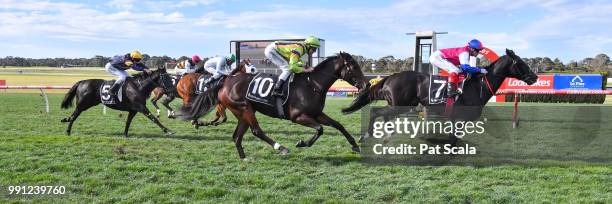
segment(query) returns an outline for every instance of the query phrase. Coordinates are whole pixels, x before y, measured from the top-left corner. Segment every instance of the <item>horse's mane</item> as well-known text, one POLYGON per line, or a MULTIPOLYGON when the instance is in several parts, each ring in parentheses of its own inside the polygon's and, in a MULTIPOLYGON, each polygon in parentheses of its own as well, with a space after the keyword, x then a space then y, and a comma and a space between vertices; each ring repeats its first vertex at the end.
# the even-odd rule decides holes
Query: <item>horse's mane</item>
MULTIPOLYGON (((132 77, 135 78, 144 78, 145 76, 144 72, 138 72, 140 73, 133 74, 132 77)), ((156 73, 159 69, 155 70, 153 70, 151 74, 152 75, 156 73)))
POLYGON ((327 57, 313 68, 315 68, 315 70, 319 68, 319 67, 331 62, 332 62, 338 58, 340 57, 340 53, 339 53, 336 55, 327 57))
POLYGON ((317 65, 318 66, 322 64, 327 63, 331 61, 335 60, 340 56, 336 55, 334 56, 330 56, 325 58, 322 62, 317 65))
POLYGON ((244 60, 242 60, 235 69, 233 69, 231 73, 228 75, 234 75, 238 73, 242 67, 246 66, 246 62, 245 64, 244 60))
POLYGON ((493 67, 499 63, 506 63, 510 62, 507 60, 511 57, 508 55, 504 55, 500 57, 495 61, 486 66, 485 69, 490 70, 488 71, 493 71, 491 70, 489 69, 495 68, 493 67))

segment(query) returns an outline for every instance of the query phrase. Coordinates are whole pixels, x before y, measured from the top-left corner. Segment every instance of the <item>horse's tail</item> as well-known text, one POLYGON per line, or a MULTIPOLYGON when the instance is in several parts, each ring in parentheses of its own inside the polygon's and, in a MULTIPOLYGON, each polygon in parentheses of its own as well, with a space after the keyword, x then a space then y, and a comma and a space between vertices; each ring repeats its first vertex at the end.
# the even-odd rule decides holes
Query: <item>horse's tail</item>
POLYGON ((77 89, 79 86, 81 82, 80 80, 79 82, 75 83, 68 92, 65 96, 61 104, 61 108, 63 109, 67 109, 71 107, 72 105, 72 101, 76 95, 77 89))
POLYGON ((360 109, 375 100, 383 100, 382 88, 387 78, 386 76, 385 78, 384 78, 374 85, 370 87, 361 93, 359 95, 351 104, 349 107, 342 109, 342 113, 347 114, 352 113, 360 109))
POLYGON ((217 97, 217 93, 221 87, 213 87, 206 91, 196 96, 195 99, 189 101, 187 106, 180 108, 179 113, 179 118, 186 120, 196 120, 200 117, 208 113, 215 107, 218 102, 217 97))

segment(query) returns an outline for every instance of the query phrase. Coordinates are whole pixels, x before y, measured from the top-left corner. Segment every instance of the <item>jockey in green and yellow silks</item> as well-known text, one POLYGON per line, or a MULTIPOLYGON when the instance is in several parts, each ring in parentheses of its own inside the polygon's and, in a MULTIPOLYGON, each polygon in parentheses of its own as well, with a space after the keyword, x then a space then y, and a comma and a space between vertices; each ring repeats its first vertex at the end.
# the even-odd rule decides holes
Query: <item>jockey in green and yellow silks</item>
POLYGON ((312 67, 306 68, 304 61, 300 58, 305 54, 312 55, 320 46, 320 42, 318 38, 311 36, 300 43, 294 43, 274 42, 267 46, 265 50, 265 56, 269 59, 282 70, 281 74, 278 81, 275 85, 273 95, 277 96, 282 95, 282 86, 292 73, 312 72, 313 68, 312 67))

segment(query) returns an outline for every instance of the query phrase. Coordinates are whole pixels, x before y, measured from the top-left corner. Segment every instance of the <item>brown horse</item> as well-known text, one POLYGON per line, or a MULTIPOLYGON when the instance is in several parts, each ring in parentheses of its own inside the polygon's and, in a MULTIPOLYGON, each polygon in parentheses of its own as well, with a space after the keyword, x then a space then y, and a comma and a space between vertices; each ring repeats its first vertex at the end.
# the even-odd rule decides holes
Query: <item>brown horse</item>
MULTIPOLYGON (((356 152, 361 151, 355 140, 341 124, 331 118, 323 112, 327 92, 333 83, 338 79, 343 79, 359 89, 366 88, 368 83, 356 62, 350 54, 341 52, 337 56, 329 57, 315 67, 314 72, 295 75, 292 83, 288 101, 284 106, 285 116, 293 122, 315 129, 317 133, 307 142, 299 141, 296 147, 311 147, 324 131, 322 125, 330 126, 340 131, 352 146, 352 150, 356 152)), ((287 154, 289 150, 267 136, 260 127, 254 111, 276 118, 280 118, 276 108, 247 100, 246 93, 250 82, 254 76, 246 74, 237 74, 226 78, 222 87, 217 91, 213 88, 207 93, 199 94, 189 109, 182 109, 181 117, 185 119, 195 119, 207 113, 213 103, 207 101, 213 96, 224 106, 228 108, 236 117, 238 121, 233 137, 240 158, 244 160, 245 154, 242 145, 242 138, 249 127, 253 134, 266 142, 282 154, 287 154)))
MULTIPOLYGON (((200 73, 193 73, 185 74, 177 84, 176 91, 178 93, 178 97, 183 99, 182 107, 187 107, 193 97, 197 96, 195 92, 198 79, 203 75, 212 75, 208 72, 200 73)), ((156 102, 163 97, 162 96, 166 95, 161 102, 163 106, 167 108, 168 114, 168 118, 175 118, 175 112, 168 104, 175 99, 176 93, 168 94, 162 88, 157 88, 153 90, 152 95, 151 102, 157 110, 157 117, 159 117, 161 112, 156 102)), ((196 128, 200 126, 205 126, 212 125, 216 126, 227 121, 227 117, 225 112, 225 108, 220 104, 216 106, 216 113, 213 120, 203 123, 196 120, 192 121, 192 125, 196 128)), ((247 73, 251 74, 256 73, 256 69, 251 63, 249 59, 245 59, 234 72, 247 73)))

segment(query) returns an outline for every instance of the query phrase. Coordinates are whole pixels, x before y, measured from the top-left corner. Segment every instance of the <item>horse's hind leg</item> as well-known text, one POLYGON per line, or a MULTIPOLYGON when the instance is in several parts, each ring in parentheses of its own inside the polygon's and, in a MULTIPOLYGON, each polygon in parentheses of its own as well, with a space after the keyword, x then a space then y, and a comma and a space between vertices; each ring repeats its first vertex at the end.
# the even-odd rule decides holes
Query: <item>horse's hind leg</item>
POLYGON ((216 107, 216 109, 215 118, 212 120, 204 124, 205 126, 212 125, 216 126, 223 123, 227 121, 227 118, 225 114, 225 107, 220 104, 219 103, 216 107))
POLYGON ((70 135, 71 133, 72 126, 75 120, 79 117, 82 112, 100 103, 91 102, 87 103, 79 100, 78 102, 77 100, 77 107, 76 107, 74 112, 72 113, 70 117, 62 119, 62 122, 69 122, 68 126, 66 130, 67 135, 70 135))
POLYGON ((149 119, 161 128, 163 132, 169 135, 173 134, 169 129, 162 125, 158 118, 151 114, 150 111, 143 105, 136 108, 137 112, 139 112, 143 114, 149 119))
POLYGON ((266 142, 270 145, 276 150, 278 150, 280 154, 284 155, 289 153, 289 150, 272 139, 267 136, 266 135, 260 127, 255 116, 255 115, 254 111, 249 108, 247 108, 247 110, 242 111, 241 117, 250 127, 253 135, 266 142))
POLYGON ((244 135, 246 131, 249 127, 248 124, 241 120, 239 120, 235 130, 232 137, 234 141, 240 158, 243 159, 246 157, 242 146, 242 140, 244 135))
POLYGON ((124 132, 124 136, 127 137, 128 137, 128 134, 129 128, 131 124, 131 122, 133 118, 136 114, 138 112, 134 111, 129 111, 128 117, 127 118, 124 132))
POLYGON ((69 137, 71 134, 71 129, 74 122, 82 112, 83 111, 77 108, 71 115, 70 117, 66 118, 63 119, 62 122, 69 122, 68 126, 66 130, 66 133, 69 137))
POLYGON ((217 122, 214 125, 216 126, 220 124, 225 123, 227 120, 227 116, 225 112, 225 107, 219 104, 217 107, 216 115, 218 119, 222 120, 217 122))
POLYGON ((311 147, 318 139, 323 133, 323 127, 316 120, 309 116, 303 114, 299 116, 295 119, 296 124, 297 123, 308 127, 314 128, 316 131, 315 135, 312 136, 308 141, 309 142, 303 142, 305 141, 301 140, 296 144, 296 147, 311 147))
POLYGON ((318 118, 317 116, 317 121, 322 124, 325 125, 333 127, 338 130, 344 135, 346 139, 352 146, 352 150, 355 152, 360 152, 360 149, 355 140, 348 132, 344 127, 343 125, 331 118, 324 113, 322 113, 318 118))
POLYGON ((170 107, 169 103, 175 99, 175 97, 173 96, 167 96, 163 98, 161 103, 162 103, 163 106, 167 108, 168 116, 168 118, 174 119, 175 118, 175 114, 174 110, 170 107))

